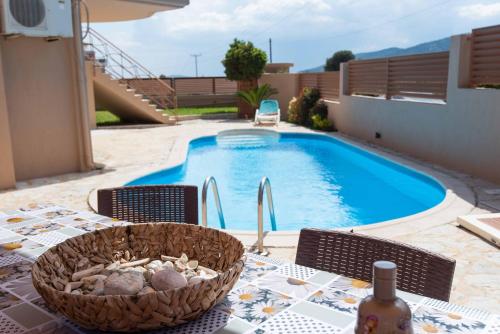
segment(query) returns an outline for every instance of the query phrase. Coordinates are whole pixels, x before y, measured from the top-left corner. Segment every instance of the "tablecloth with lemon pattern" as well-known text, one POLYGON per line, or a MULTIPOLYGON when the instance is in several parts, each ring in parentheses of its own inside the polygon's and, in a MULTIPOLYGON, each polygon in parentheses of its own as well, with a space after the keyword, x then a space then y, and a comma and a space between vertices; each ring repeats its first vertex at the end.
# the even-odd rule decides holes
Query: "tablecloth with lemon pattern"
MULTIPOLYGON (((240 280, 224 301, 199 319, 178 327, 156 331, 151 333, 220 334, 253 333, 257 334, 280 333, 288 334, 321 333, 353 333, 358 305, 361 299, 372 292, 372 286, 368 283, 248 253, 248 259, 240 280)), ((129 223, 115 220, 88 212, 80 212, 53 205, 31 205, 14 211, 0 212, 0 333, 97 333, 79 327, 65 318, 49 309, 33 287, 30 272, 33 261, 50 247, 72 237, 96 230, 129 223)), ((500 333, 500 316, 399 291, 399 296, 406 300, 412 309, 415 333, 500 333)))

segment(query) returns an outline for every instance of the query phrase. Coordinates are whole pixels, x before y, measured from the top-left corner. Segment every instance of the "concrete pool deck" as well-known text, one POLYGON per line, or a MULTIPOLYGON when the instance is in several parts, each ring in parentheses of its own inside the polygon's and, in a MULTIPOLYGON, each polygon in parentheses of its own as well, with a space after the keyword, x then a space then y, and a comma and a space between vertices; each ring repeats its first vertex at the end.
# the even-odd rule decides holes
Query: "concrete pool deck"
MULTIPOLYGON (((428 174, 439 180, 448 189, 446 200, 438 206, 421 214, 385 223, 354 229, 361 233, 380 236, 408 243, 449 256, 457 260, 457 266, 453 288, 451 302, 500 313, 500 289, 497 282, 500 271, 500 253, 496 247, 456 226, 457 216, 500 211, 500 196, 486 190, 500 188, 496 185, 436 166, 338 134, 332 134, 335 137, 428 174)), ((71 174, 19 183, 17 190, 0 193, 0 210, 16 209, 30 203, 52 203, 80 210, 88 210, 87 197, 94 189, 121 185, 136 178, 184 162, 189 141, 197 137, 214 135, 223 130, 236 129, 254 129, 250 122, 232 120, 216 121, 197 120, 185 122, 176 127, 133 127, 117 129, 99 129, 92 132, 94 160, 104 165, 104 169, 82 174, 71 174)), ((294 259, 298 236, 298 232, 276 232, 266 234, 265 243, 272 256, 289 260, 294 259)), ((286 132, 314 133, 313 131, 282 122, 279 128, 269 127, 265 129, 286 132)), ((256 243, 255 232, 233 232, 248 246, 256 243)))

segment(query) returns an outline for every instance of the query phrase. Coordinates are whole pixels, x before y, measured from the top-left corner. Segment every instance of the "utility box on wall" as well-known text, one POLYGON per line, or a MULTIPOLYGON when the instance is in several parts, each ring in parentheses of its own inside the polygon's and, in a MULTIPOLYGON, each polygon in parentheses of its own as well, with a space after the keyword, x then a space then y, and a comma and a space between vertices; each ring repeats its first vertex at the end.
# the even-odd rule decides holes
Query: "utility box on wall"
POLYGON ((2 10, 1 19, 2 17, 2 34, 7 35, 20 35, 32 37, 59 37, 68 38, 73 37, 72 16, 72 0, 1 0, 2 10))

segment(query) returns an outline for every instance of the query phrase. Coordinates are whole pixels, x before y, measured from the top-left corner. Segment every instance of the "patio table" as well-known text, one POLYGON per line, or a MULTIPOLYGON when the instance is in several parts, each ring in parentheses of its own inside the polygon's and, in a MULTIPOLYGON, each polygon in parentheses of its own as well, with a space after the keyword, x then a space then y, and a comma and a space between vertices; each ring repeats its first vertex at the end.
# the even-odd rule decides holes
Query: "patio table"
MULTIPOLYGON (((175 328, 160 330, 153 333, 288 333, 352 333, 354 328, 357 306, 362 298, 372 292, 371 285, 365 282, 248 253, 246 266, 237 285, 223 302, 197 320, 175 328)), ((47 308, 33 287, 30 274, 32 262, 50 247, 74 236, 100 229, 129 223, 118 221, 89 212, 79 212, 52 205, 31 205, 26 208, 8 212, 0 212, 0 333, 96 333, 81 328, 47 308)), ((500 316, 477 310, 399 291, 399 296, 406 300, 412 309, 414 317, 414 328, 416 333, 500 333, 500 316)))

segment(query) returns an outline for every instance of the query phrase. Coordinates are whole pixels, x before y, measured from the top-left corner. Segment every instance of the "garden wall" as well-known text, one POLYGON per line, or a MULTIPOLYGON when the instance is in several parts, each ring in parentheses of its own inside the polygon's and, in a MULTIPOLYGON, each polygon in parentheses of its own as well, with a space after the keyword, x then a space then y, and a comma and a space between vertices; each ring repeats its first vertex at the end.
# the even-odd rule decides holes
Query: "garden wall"
POLYGON ((90 134, 88 120, 88 109, 82 49, 78 6, 73 6, 75 37, 56 40, 49 42, 42 38, 19 37, 15 38, 1 38, 0 44, 0 189, 14 187, 17 181, 68 173, 90 170, 93 166, 90 134))
POLYGON ((449 61, 449 72, 446 102, 427 102, 403 101, 348 95, 349 64, 343 64, 341 74, 340 93, 340 103, 329 103, 330 117, 341 132, 438 164, 500 183, 500 90, 492 89, 477 89, 459 88, 468 86, 470 71, 470 40, 467 35, 453 36, 449 61), (377 132, 381 134, 381 139, 374 138, 377 132))

